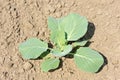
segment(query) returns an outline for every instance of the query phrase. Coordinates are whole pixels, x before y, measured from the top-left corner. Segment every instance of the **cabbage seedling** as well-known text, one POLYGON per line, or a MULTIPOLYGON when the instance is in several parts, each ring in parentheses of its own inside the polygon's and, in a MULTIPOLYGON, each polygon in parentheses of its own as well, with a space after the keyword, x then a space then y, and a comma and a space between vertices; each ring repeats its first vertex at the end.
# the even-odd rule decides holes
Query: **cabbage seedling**
POLYGON ((39 57, 43 58, 44 60, 42 64, 40 66, 42 71, 47 72, 51 70, 56 69, 59 67, 60 62, 60 58, 65 56, 68 55, 73 55, 74 61, 78 68, 85 71, 90 72, 97 72, 99 69, 103 64, 104 60, 102 56, 96 51, 91 49, 92 48, 86 47, 85 48, 85 44, 86 44, 88 40, 82 40, 83 36, 86 34, 88 27, 88 22, 86 18, 77 14, 73 13, 70 14, 64 17, 55 19, 56 18, 50 17, 48 19, 48 28, 49 28, 51 32, 50 37, 51 43, 53 44, 53 48, 49 47, 48 48, 48 43, 44 41, 42 41, 36 38, 31 38, 20 44, 19 49, 23 58, 26 59, 35 59, 39 57), (77 47, 77 50, 75 51, 72 50, 75 48, 77 47), (73 52, 75 53, 70 53, 73 52))

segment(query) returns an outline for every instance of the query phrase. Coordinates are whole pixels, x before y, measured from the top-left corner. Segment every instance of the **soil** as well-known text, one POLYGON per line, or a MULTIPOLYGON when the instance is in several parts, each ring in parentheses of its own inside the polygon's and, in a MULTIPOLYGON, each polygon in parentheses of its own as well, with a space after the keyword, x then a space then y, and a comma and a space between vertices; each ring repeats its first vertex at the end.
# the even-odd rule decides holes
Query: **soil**
POLYGON ((0 0, 0 80, 120 80, 120 28, 120 24, 119 26, 120 20, 120 0, 0 0), (46 73, 41 71, 40 66, 39 64, 43 61, 41 60, 26 60, 22 59, 22 58, 19 51, 18 50, 18 45, 24 41, 28 38, 32 37, 36 37, 43 40, 48 41, 49 41, 49 34, 50 32, 47 27, 47 20, 48 16, 50 16, 58 18, 62 16, 64 16, 70 13, 71 12, 77 13, 79 14, 86 17, 89 21, 89 22, 94 24, 95 28, 94 33, 90 41, 92 42, 89 47, 98 51, 103 54, 106 58, 108 62, 100 71, 101 72, 95 73, 89 73, 79 70, 76 66, 73 61, 73 59, 65 58, 63 60, 63 66, 55 71, 46 73))

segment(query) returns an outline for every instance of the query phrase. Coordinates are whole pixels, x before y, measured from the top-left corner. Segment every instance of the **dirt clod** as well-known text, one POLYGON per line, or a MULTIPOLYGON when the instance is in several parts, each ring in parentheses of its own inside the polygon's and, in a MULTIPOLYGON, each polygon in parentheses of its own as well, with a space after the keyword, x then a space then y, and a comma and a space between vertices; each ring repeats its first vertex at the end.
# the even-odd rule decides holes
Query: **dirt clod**
POLYGON ((23 68, 26 70, 30 70, 33 66, 30 62, 26 62, 23 64, 23 68))

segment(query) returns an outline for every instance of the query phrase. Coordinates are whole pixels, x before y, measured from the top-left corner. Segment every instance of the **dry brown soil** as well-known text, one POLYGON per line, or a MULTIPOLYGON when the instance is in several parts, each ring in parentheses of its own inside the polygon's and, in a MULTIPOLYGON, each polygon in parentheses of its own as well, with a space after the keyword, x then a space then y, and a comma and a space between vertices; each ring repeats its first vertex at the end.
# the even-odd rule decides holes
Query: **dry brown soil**
POLYGON ((120 0, 0 0, 0 80, 120 80, 120 0), (90 47, 102 53, 107 58, 108 62, 99 73, 95 74, 91 73, 87 73, 78 69, 74 63, 72 59, 66 58, 68 59, 63 59, 63 66, 60 68, 52 72, 45 73, 41 71, 39 65, 42 61, 43 60, 24 60, 22 59, 19 51, 18 50, 18 45, 22 42, 31 37, 36 37, 43 40, 48 41, 49 41, 49 31, 47 27, 47 18, 48 16, 52 16, 57 18, 68 14, 71 12, 77 13, 79 14, 86 17, 89 21, 90 22, 94 23, 95 27, 95 31, 93 36, 91 40, 89 40, 94 42, 90 44, 90 47))

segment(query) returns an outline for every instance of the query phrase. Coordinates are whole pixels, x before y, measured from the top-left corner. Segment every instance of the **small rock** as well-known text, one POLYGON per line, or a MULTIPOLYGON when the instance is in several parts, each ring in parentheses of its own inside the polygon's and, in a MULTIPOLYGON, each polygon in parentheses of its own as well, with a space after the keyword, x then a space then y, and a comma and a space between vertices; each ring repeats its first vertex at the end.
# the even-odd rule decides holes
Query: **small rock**
POLYGON ((49 9, 48 11, 45 11, 46 16, 47 15, 51 14, 50 13, 49 9))
POLYGON ((14 64, 12 63, 8 63, 8 67, 10 68, 13 67, 14 64))
POLYGON ((31 22, 24 20, 23 23, 23 28, 22 28, 24 32, 25 35, 29 35, 33 33, 28 31, 32 31, 32 30, 34 26, 31 22))
POLYGON ((27 29, 28 30, 33 28, 33 25, 28 21, 24 20, 23 24, 25 29, 27 29))
POLYGON ((23 68, 26 70, 30 70, 33 66, 30 62, 26 62, 25 64, 24 62, 23 68))
POLYGON ((62 15, 62 14, 57 12, 56 14, 55 12, 56 17, 61 17, 62 15))
POLYGON ((14 63, 13 68, 17 68, 18 66, 19 65, 15 64, 14 63))
POLYGON ((54 7, 50 6, 48 7, 51 13, 54 13, 56 9, 54 7))
POLYGON ((59 3, 55 6, 57 6, 57 8, 61 8, 63 6, 59 3))
POLYGON ((9 76, 8 72, 3 72, 3 74, 6 78, 7 77, 9 76))
POLYGON ((63 71, 63 68, 60 68, 59 71, 63 71))
POLYGON ((62 7, 66 6, 65 5, 64 1, 61 1, 61 2, 62 7))

